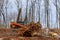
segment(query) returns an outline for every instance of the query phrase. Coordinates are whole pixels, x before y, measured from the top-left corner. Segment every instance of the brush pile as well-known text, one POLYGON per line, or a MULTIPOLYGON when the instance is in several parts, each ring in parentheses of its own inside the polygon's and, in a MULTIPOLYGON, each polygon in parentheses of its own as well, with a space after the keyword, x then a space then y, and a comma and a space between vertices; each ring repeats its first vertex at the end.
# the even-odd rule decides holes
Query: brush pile
POLYGON ((33 22, 29 24, 28 24, 21 28, 20 28, 17 30, 18 36, 22 36, 29 37, 35 36, 39 36, 39 30, 41 30, 41 26, 42 27, 40 23, 39 22, 35 23, 33 22))

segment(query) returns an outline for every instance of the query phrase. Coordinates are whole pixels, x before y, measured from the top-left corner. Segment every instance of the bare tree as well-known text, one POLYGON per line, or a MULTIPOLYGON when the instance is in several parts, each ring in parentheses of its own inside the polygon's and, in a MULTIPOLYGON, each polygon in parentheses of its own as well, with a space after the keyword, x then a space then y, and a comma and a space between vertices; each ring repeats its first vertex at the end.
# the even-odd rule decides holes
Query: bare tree
POLYGON ((46 35, 48 35, 49 27, 49 14, 48 10, 49 12, 48 8, 49 4, 49 0, 44 0, 45 6, 45 18, 46 28, 47 26, 46 31, 46 35))
POLYGON ((58 7, 57 2, 59 1, 55 0, 55 3, 53 3, 56 8, 56 20, 57 28, 59 28, 58 23, 58 7))
POLYGON ((40 23, 40 0, 38 0, 38 11, 39 21, 40 23))
POLYGON ((29 11, 29 21, 32 22, 32 0, 31 1, 31 5, 29 11))
POLYGON ((57 7, 58 5, 58 26, 60 29, 60 0, 56 0, 58 1, 57 7))
POLYGON ((32 5, 31 6, 31 10, 32 22, 34 22, 34 16, 35 12, 34 14, 35 10, 35 6, 36 0, 35 1, 33 0, 34 1, 31 0, 32 5))
POLYGON ((3 23, 1 20, 3 15, 3 19, 5 23, 5 18, 3 12, 4 14, 3 5, 4 7, 3 3, 4 5, 4 0, 0 0, 0 27, 2 22, 3 23))
POLYGON ((57 28, 59 28, 59 19, 58 21, 59 17, 58 19, 59 14, 58 9, 58 0, 55 0, 55 3, 53 3, 56 8, 56 20, 57 28))
POLYGON ((26 11, 25 20, 24 20, 26 23, 27 25, 28 21, 28 0, 26 2, 26 11))
POLYGON ((59 22, 58 20, 59 23, 58 24, 60 29, 60 0, 58 0, 58 13, 59 11, 58 16, 59 22))
POLYGON ((7 21, 8 21, 7 17, 8 19, 8 12, 7 14, 8 10, 8 8, 9 4, 8 6, 9 2, 10 1, 6 0, 5 5, 6 16, 5 14, 6 17, 6 22, 5 20, 6 24, 6 27, 8 27, 8 22, 7 21))
POLYGON ((48 10, 49 0, 45 0, 45 14, 46 20, 45 18, 46 24, 46 25, 49 29, 49 25, 48 16, 49 15, 48 10))
POLYGON ((30 6, 29 13, 29 22, 31 22, 31 8, 30 6))
POLYGON ((19 11, 20 1, 18 0, 16 0, 16 4, 19 11))
MULTIPOLYGON (((22 0, 16 0, 17 9, 20 10, 18 9, 22 8, 22 0)), ((21 12, 20 19, 22 22, 22 14, 21 12)))

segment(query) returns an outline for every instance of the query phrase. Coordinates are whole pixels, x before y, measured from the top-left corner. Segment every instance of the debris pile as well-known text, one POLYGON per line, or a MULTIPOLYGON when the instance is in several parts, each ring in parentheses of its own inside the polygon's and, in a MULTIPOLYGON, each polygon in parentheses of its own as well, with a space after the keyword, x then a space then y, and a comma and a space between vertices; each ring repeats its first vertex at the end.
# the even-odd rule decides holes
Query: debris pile
POLYGON ((23 27, 18 29, 17 31, 19 36, 31 37, 35 35, 38 35, 39 31, 40 29, 41 31, 41 27, 42 27, 40 23, 39 22, 37 23, 31 22, 33 23, 28 24, 23 27))

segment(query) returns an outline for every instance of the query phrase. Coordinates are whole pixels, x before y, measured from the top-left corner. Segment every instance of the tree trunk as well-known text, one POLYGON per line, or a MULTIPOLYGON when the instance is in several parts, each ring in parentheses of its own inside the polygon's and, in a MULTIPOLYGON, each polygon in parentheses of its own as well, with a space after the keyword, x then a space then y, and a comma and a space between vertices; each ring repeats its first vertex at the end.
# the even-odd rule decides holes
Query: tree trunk
POLYGON ((59 23, 58 20, 58 13, 59 15, 58 11, 57 0, 56 1, 56 20, 57 28, 59 28, 58 23, 59 23))
POLYGON ((26 14, 25 19, 27 25, 28 22, 28 15, 27 17, 28 13, 28 0, 27 1, 26 10, 26 14))
POLYGON ((48 20, 49 16, 48 8, 49 4, 49 0, 45 0, 45 14, 46 20, 45 18, 46 22, 46 27, 49 28, 49 18, 48 20))
POLYGON ((39 21, 40 23, 40 1, 38 0, 38 5, 39 6, 38 9, 39 7, 38 11, 39 21))

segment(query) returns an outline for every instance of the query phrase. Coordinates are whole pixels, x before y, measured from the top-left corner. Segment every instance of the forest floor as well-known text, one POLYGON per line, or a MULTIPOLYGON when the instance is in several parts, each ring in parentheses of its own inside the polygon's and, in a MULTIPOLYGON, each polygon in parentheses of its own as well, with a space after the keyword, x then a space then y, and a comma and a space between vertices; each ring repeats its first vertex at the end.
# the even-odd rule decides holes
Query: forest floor
POLYGON ((60 40, 60 39, 52 38, 40 37, 2 37, 4 38, 0 38, 0 40, 60 40))
POLYGON ((5 28, 0 28, 0 40, 60 40, 59 38, 47 37, 43 36, 37 37, 23 37, 17 36, 17 33, 12 31, 12 30, 8 28, 9 29, 5 28))

